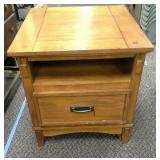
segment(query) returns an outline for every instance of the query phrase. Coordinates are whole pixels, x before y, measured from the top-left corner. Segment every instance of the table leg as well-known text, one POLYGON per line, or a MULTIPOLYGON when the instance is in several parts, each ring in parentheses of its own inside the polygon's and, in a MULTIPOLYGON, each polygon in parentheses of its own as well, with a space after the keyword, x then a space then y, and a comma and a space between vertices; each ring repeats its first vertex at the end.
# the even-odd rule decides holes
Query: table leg
POLYGON ((44 145, 44 135, 43 137, 42 131, 35 131, 37 142, 39 147, 44 145))
POLYGON ((130 130, 130 128, 123 128, 122 130, 121 139, 124 144, 127 144, 129 140, 130 130))

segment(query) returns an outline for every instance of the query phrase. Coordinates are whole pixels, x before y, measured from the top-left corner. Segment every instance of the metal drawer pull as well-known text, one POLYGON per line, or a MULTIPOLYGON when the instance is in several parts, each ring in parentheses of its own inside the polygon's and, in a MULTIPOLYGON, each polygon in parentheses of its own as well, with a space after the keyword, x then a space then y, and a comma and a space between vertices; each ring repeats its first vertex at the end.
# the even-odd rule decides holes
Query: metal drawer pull
POLYGON ((71 112, 84 113, 89 112, 93 112, 94 111, 94 107, 92 106, 71 106, 70 109, 71 112))

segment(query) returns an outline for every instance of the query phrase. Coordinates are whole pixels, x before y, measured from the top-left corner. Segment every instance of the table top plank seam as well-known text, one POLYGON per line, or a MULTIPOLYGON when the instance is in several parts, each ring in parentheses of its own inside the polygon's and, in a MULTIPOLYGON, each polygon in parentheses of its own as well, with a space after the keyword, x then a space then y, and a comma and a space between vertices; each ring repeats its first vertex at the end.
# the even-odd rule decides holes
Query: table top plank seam
POLYGON ((33 52, 32 51, 33 45, 36 39, 36 37, 38 33, 40 25, 43 19, 40 19, 43 17, 46 10, 46 8, 31 8, 29 12, 21 26, 15 37, 13 41, 9 47, 7 53, 8 56, 13 56, 17 57, 19 56, 26 57, 25 54, 29 54, 33 52), (37 18, 38 16, 38 20, 37 18))
POLYGON ((153 50, 153 46, 139 26, 128 10, 126 6, 122 5, 109 6, 105 6, 101 8, 97 6, 96 8, 90 7, 85 8, 85 13, 81 9, 81 12, 78 8, 74 9, 74 13, 71 11, 67 10, 67 14, 64 6, 60 13, 56 11, 55 12, 55 8, 32 9, 27 16, 26 19, 21 27, 20 32, 18 32, 12 44, 8 50, 8 56, 21 57, 39 57, 46 56, 50 57, 59 56, 65 57, 82 56, 86 56, 90 57, 106 55, 107 56, 113 54, 124 54, 128 55, 133 53, 136 54, 146 53, 153 50), (64 23, 59 23, 59 17, 67 18, 68 20, 72 19, 76 20, 73 24, 69 21, 61 21, 64 23), (84 21, 85 21, 84 25, 85 29, 81 31, 77 26, 84 21), (73 30, 67 28, 72 27, 73 25, 74 33, 72 34, 73 30), (80 16, 81 18, 80 22, 76 21, 80 16), (43 27, 46 25, 49 25, 48 29, 43 27), (41 31, 45 33, 41 35, 41 31), (103 18, 100 21, 99 18, 103 18), (63 26, 66 24, 67 22, 67 26, 63 26), (61 27, 57 27, 58 24, 61 27), (46 40, 45 37, 49 37, 46 40), (56 30, 58 32, 55 34, 56 30), (86 16, 87 13, 88 19, 86 16), (58 20, 58 22, 54 21, 58 20))
POLYGON ((129 47, 126 41, 122 31, 121 30, 113 14, 112 13, 112 12, 108 6, 107 7, 110 13, 113 18, 113 19, 115 22, 117 26, 117 27, 119 30, 125 43, 128 49, 129 47))
MULTIPOLYGON (((121 32, 128 47, 128 49, 135 49, 137 50, 141 48, 144 52, 145 53, 152 51, 154 47, 144 32, 140 27, 125 5, 121 6, 121 9, 123 9, 123 13, 119 15, 115 14, 115 10, 112 9, 114 9, 113 6, 108 6, 108 7, 112 14, 115 21, 116 21, 117 25, 119 28, 121 32), (125 20, 126 22, 127 20, 128 24, 132 24, 133 30, 132 32, 131 27, 130 28, 126 28, 128 27, 124 25, 125 20), (126 16, 122 15, 125 13, 126 16)), ((116 9, 119 10, 117 9, 121 10, 119 8, 116 9)), ((120 6, 116 6, 118 7, 120 6)))
POLYGON ((47 9, 46 7, 45 12, 43 16, 41 24, 38 32, 36 38, 32 47, 32 51, 34 51, 35 46, 39 36, 39 34, 44 23, 45 16, 46 16, 47 9))

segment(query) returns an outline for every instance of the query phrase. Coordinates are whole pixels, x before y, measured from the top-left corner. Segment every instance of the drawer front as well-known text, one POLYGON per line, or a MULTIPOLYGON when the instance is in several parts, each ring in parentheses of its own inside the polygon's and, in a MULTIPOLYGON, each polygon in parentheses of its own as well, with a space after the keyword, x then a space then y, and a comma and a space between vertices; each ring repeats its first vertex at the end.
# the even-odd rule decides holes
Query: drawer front
POLYGON ((122 123, 124 106, 125 102, 125 95, 118 95, 110 96, 103 95, 99 96, 77 96, 71 97, 67 96, 63 97, 64 96, 55 97, 57 96, 49 97, 41 97, 37 98, 39 107, 42 126, 46 126, 50 125, 66 123, 75 123, 100 122, 104 122, 104 121, 111 124, 118 123, 122 123))

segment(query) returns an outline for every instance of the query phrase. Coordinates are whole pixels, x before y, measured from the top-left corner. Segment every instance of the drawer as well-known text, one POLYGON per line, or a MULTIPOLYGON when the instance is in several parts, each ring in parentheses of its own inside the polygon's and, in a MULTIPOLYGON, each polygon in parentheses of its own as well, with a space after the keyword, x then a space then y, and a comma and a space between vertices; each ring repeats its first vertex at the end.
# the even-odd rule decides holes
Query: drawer
POLYGON ((40 114, 42 126, 55 125, 60 125, 64 123, 67 124, 67 123, 72 124, 101 124, 99 123, 119 124, 123 123, 123 113, 125 101, 125 95, 102 95, 98 96, 93 95, 90 95, 86 96, 60 96, 42 97, 38 97, 37 99, 40 112, 40 114))

